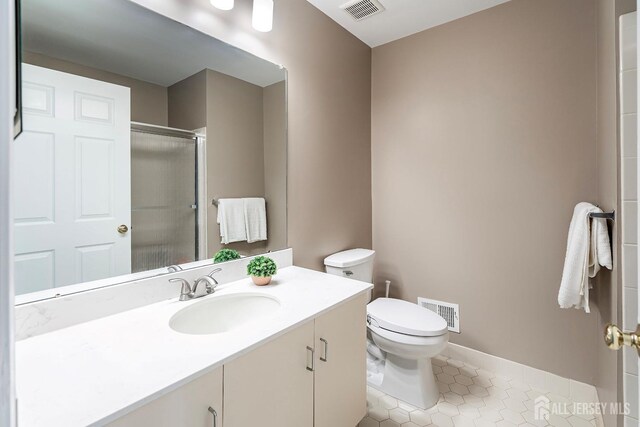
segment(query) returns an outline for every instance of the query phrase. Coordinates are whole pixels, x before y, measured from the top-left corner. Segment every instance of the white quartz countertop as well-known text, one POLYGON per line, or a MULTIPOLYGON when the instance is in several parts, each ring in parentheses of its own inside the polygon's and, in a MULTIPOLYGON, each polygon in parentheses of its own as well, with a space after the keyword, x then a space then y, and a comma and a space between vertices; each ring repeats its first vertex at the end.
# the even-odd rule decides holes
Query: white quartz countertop
POLYGON ((215 294, 186 302, 173 299, 26 339, 16 343, 16 372, 19 427, 65 427, 103 425, 158 397, 175 389, 303 323, 372 288, 369 284, 297 267, 287 267, 280 270, 270 286, 256 287, 248 278, 219 286, 215 294), (169 320, 177 311, 210 298, 248 291, 267 294, 277 298, 281 304, 279 314, 263 323, 253 323, 225 333, 210 335, 189 335, 176 332, 169 327, 169 320))

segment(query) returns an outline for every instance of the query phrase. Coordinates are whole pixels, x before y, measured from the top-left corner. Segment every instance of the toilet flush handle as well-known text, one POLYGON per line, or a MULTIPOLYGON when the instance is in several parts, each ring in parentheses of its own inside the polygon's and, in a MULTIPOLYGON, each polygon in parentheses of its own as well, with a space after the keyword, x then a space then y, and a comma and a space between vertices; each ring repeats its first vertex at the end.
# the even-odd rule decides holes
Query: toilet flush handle
POLYGON ((353 272, 349 270, 345 270, 344 272, 345 276, 349 277, 353 275, 354 274, 353 272))

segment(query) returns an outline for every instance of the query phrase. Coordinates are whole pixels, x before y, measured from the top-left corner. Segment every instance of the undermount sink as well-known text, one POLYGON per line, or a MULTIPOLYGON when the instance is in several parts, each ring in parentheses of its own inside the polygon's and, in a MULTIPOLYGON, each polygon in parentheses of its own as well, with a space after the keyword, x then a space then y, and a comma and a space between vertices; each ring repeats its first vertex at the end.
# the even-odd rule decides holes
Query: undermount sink
POLYGON ((227 295, 212 296, 179 311, 173 315, 169 322, 169 326, 174 330, 181 333, 197 335, 215 334, 228 332, 242 326, 272 317, 279 311, 281 304, 276 298, 263 294, 256 294, 243 293, 227 295))

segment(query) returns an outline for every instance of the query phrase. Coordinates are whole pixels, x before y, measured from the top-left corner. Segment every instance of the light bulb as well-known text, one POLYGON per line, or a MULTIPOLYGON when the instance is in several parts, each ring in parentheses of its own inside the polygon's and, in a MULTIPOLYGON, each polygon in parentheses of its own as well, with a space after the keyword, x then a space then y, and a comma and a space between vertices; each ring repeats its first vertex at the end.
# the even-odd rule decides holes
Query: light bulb
POLYGON ((229 10, 233 9, 234 5, 234 0, 210 0, 210 3, 215 7, 221 10, 229 10))
POLYGON ((273 9, 274 5, 273 0, 254 0, 253 4, 252 25, 255 30, 263 32, 268 32, 272 30, 273 20, 273 9))

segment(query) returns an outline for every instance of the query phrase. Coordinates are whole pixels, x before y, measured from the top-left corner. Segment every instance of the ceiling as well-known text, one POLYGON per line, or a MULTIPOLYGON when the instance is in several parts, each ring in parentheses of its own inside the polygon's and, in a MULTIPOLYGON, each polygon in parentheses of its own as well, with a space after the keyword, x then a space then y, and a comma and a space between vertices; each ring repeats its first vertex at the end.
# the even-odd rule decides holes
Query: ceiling
POLYGON ((206 68, 220 72, 263 87, 284 80, 285 71, 278 66, 142 7, 127 0, 22 0, 22 29, 23 49, 30 51, 168 87, 206 68))
POLYGON ((349 0, 307 0, 347 30, 371 47, 375 47, 475 13, 496 6, 510 0, 379 0, 386 10, 376 15, 357 21, 339 7, 349 0))

